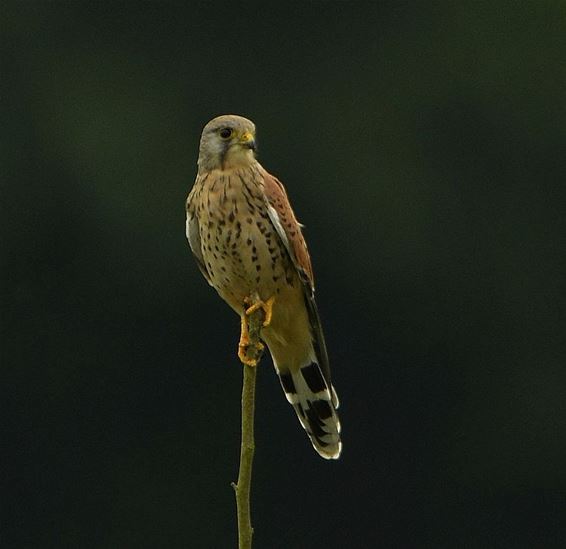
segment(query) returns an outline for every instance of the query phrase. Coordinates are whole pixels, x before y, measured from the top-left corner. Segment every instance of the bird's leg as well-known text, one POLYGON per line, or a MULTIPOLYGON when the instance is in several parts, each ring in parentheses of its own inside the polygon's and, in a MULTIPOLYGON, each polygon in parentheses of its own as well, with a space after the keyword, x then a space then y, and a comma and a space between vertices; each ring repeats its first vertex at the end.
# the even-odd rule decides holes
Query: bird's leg
MULTIPOLYGON (((241 316, 241 334, 240 341, 238 347, 238 357, 242 363, 251 366, 256 366, 258 361, 257 359, 248 357, 248 350, 251 343, 249 334, 248 325, 247 313, 245 312, 241 316)), ((261 342, 257 341, 255 344, 255 346, 258 351, 261 351, 265 348, 261 342)))
POLYGON ((240 348, 245 347, 250 344, 249 343, 249 334, 247 322, 247 319, 245 315, 241 315, 241 335, 239 345, 240 348))
POLYGON ((255 302, 249 307, 245 311, 245 315, 249 316, 259 309, 262 308, 265 314, 265 318, 263 323, 263 327, 269 326, 272 320, 273 306, 275 302, 275 296, 271 296, 268 300, 264 302, 260 300, 255 302))

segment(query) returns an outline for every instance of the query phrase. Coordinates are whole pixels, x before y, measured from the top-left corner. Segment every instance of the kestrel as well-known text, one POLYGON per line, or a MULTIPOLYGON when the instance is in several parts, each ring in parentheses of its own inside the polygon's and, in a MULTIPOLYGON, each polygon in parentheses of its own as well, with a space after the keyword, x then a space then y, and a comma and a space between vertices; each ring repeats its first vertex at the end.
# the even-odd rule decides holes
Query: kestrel
POLYGON ((282 183, 266 171, 256 159, 255 125, 248 119, 234 115, 224 115, 213 119, 204 128, 201 136, 196 180, 187 200, 186 235, 201 271, 209 283, 241 318, 240 359, 246 363, 247 317, 260 306, 266 312, 260 338, 267 344, 283 389, 317 452, 326 459, 337 459, 341 453, 340 424, 336 411, 339 402, 331 381, 327 351, 315 299, 312 267, 306 244, 282 183))

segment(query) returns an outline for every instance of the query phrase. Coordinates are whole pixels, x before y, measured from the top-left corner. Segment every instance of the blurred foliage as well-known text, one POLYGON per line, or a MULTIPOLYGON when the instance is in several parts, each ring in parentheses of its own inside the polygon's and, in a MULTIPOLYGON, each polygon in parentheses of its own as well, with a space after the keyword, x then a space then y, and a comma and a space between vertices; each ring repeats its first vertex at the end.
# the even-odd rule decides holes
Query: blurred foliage
POLYGON ((444 2, 310 3, 306 5, 123 3, 101 5, 25 2, 1 5, 2 99, 2 414, 3 461, 2 542, 5 547, 188 547, 234 547, 235 512, 231 485, 237 473, 241 371, 235 355, 239 322, 206 284, 194 264, 184 237, 184 200, 193 182, 200 129, 215 114, 236 113, 252 118, 258 126, 261 162, 285 182, 299 218, 304 222, 317 276, 317 290, 342 408, 345 450, 339 463, 325 463, 315 455, 287 405, 267 359, 259 374, 254 520, 257 547, 562 547, 566 544, 565 253, 564 179, 566 172, 566 10, 563 3, 532 0, 521 2, 444 2))

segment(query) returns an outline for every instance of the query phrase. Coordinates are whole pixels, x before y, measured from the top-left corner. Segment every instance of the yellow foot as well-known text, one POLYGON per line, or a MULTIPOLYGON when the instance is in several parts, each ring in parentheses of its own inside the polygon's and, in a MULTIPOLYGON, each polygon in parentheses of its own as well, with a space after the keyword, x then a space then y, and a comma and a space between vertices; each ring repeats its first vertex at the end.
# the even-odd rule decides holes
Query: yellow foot
MULTIPOLYGON (((249 346, 243 346, 239 345, 238 356, 241 362, 246 365, 253 367, 257 366, 258 362, 258 359, 248 357, 248 350, 249 346)), ((258 343, 257 349, 261 351, 264 347, 262 343, 258 343)))
MULTIPOLYGON (((246 315, 241 315, 241 334, 240 341, 238 347, 238 356, 241 362, 249 366, 256 366, 259 360, 252 358, 248 358, 248 350, 251 344, 249 337, 246 315)), ((264 345, 260 342, 256 342, 258 343, 254 345, 258 351, 262 351, 264 349, 264 345)))
POLYGON ((252 314, 259 309, 263 309, 265 314, 265 318, 263 323, 263 327, 269 326, 272 320, 273 306, 275 302, 275 296, 271 296, 266 302, 258 301, 245 310, 245 314, 248 316, 252 314))

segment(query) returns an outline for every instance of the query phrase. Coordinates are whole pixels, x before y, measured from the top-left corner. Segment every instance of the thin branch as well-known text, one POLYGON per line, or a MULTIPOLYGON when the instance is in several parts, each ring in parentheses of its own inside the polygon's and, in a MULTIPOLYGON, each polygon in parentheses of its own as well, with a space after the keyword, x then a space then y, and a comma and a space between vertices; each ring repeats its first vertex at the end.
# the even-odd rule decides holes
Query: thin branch
POLYGON ((250 498, 253 459, 255 447, 254 438, 254 425, 255 391, 257 369, 262 353, 263 346, 260 340, 260 334, 264 318, 264 311, 260 309, 248 316, 248 326, 250 343, 246 350, 247 358, 255 362, 256 366, 243 365, 243 384, 242 393, 240 465, 237 484, 231 483, 235 491, 237 509, 238 531, 238 549, 251 549, 252 545, 253 528, 251 523, 250 498))

